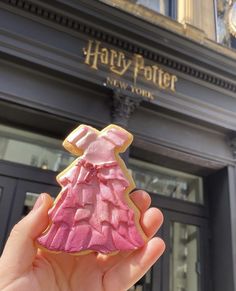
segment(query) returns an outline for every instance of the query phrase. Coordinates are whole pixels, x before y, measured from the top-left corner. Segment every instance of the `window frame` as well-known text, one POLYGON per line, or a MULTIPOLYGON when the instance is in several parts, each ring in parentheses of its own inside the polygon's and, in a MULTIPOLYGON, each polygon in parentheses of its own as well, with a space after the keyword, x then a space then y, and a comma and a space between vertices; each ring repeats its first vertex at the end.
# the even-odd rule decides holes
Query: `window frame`
POLYGON ((177 12, 178 4, 178 0, 169 0, 169 14, 168 16, 177 21, 177 12))

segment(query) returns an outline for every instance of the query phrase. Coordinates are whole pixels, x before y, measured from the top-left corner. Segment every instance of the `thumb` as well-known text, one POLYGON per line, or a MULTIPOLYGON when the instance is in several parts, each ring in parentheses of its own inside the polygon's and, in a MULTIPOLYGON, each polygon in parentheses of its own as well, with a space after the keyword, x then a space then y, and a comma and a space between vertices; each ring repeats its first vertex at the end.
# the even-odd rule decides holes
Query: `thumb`
POLYGON ((52 198, 48 194, 42 193, 38 198, 36 202, 32 211, 13 227, 7 242, 0 261, 4 264, 17 272, 18 271, 21 273, 32 264, 37 252, 37 249, 34 243, 34 241, 46 228, 48 224, 48 211, 52 204, 52 198))

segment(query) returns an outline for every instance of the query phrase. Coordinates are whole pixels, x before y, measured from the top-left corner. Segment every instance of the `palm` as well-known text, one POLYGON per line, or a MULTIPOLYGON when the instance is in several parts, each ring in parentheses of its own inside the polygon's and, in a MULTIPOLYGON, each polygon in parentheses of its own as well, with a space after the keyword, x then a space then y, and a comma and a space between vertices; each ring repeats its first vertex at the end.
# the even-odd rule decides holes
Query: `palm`
POLYGON ((78 285, 80 290, 86 291, 87 290, 95 290, 100 291, 104 290, 103 283, 103 278, 106 271, 105 265, 102 268, 101 260, 98 259, 95 253, 91 253, 91 254, 83 256, 76 257, 63 254, 58 255, 48 254, 37 256, 35 263, 30 272, 28 276, 32 277, 32 281, 36 282, 37 289, 33 286, 32 290, 38 291, 49 290, 57 291, 62 290, 78 291, 78 285), (50 287, 49 289, 48 282, 50 282, 50 287))
MULTIPOLYGON (((57 254, 41 253, 37 255, 33 264, 27 275, 25 277, 18 289, 19 291, 28 289, 30 283, 32 290, 36 291, 51 290, 55 291, 63 290, 78 291, 78 285, 80 290, 85 291, 97 290, 96 291, 110 290, 105 287, 113 285, 113 291, 120 291, 120 289, 115 290, 116 286, 114 280, 114 275, 113 268, 121 267, 121 269, 125 267, 122 262, 127 260, 135 254, 129 253, 122 253, 114 256, 98 255, 94 253, 91 253, 87 255, 75 257, 76 256, 69 256, 66 254, 57 254)), ((141 251, 136 251, 137 253, 141 251)))
MULTIPOLYGON (((86 255, 74 256, 63 253, 59 254, 55 254, 36 250, 33 241, 47 225, 47 212, 51 202, 48 196, 48 201, 41 210, 34 214, 28 215, 15 229, 11 235, 0 262, 0 279, 0 290, 7 291, 24 291, 28 290, 41 291, 89 291, 93 290, 100 291, 122 291, 126 290, 134 284, 150 267, 158 258, 164 250, 164 244, 161 239, 156 238, 150 239, 141 249, 131 252, 121 252, 113 256, 90 253, 86 255), (27 233, 24 235, 20 234, 24 229, 27 233)), ((138 191, 131 194, 134 202, 141 211, 141 224, 144 231, 149 239, 153 236, 161 224, 163 219, 160 211, 155 208, 148 208, 151 202, 149 196, 144 192, 138 191)))

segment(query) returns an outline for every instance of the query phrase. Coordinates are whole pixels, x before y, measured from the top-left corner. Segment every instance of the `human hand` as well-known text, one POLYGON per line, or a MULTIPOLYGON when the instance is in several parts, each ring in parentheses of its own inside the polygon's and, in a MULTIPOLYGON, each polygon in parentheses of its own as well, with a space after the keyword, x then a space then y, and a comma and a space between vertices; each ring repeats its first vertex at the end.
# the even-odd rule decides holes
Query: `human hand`
POLYGON ((73 256, 65 253, 55 254, 42 251, 36 248, 34 241, 46 228, 48 224, 48 211, 52 204, 52 198, 46 194, 41 194, 36 203, 33 210, 14 227, 6 244, 4 251, 0 260, 0 291, 28 291, 28 290, 41 291, 123 291, 128 289, 144 275, 147 271, 156 261, 164 251, 165 247, 164 243, 161 239, 156 237, 152 238, 163 222, 163 217, 160 211, 156 208, 149 208, 151 201, 150 196, 145 192, 140 190, 132 193, 131 198, 141 212, 141 225, 145 233, 150 239, 142 248, 131 252, 121 252, 115 256, 110 256, 94 253, 90 253, 86 255, 73 256))

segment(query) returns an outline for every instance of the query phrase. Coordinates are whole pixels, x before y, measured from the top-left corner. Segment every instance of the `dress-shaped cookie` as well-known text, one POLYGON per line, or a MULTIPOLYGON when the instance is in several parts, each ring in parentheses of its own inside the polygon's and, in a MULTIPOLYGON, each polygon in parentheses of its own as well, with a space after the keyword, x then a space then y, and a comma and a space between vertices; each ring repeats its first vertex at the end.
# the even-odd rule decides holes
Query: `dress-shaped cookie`
POLYGON ((140 216, 139 211, 129 198, 129 193, 135 186, 131 176, 128 172, 124 163, 118 155, 119 152, 124 152, 132 141, 132 135, 122 128, 111 124, 100 132, 89 126, 81 125, 70 134, 63 143, 64 147, 72 153, 79 156, 72 164, 57 176, 57 181, 61 185, 62 189, 49 213, 50 224, 46 230, 37 240, 39 247, 56 252, 66 252, 74 254, 83 254, 92 251, 103 253, 111 253, 123 250, 132 250, 143 246, 146 238, 139 223, 140 216))

